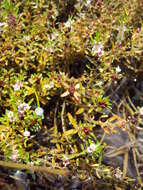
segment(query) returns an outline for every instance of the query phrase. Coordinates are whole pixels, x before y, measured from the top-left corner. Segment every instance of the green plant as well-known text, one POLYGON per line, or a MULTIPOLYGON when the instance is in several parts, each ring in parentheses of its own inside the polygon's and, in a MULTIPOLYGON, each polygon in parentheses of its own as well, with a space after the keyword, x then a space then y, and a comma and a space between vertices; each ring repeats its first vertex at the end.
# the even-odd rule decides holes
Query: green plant
POLYGON ((139 79, 143 72, 142 62, 142 22, 140 18, 142 13, 138 4, 143 2, 135 0, 133 4, 126 0, 125 2, 119 1, 81 1, 73 2, 67 1, 64 5, 63 1, 48 1, 43 0, 31 1, 9 1, 3 0, 1 3, 0 48, 0 150, 6 160, 10 159, 14 161, 27 163, 32 162, 38 165, 44 162, 48 163, 53 167, 76 166, 80 168, 85 161, 87 165, 101 166, 102 155, 105 145, 102 140, 97 139, 99 126, 106 132, 111 134, 116 131, 112 121, 116 120, 115 124, 121 127, 122 119, 114 115, 114 110, 112 110, 112 102, 110 97, 114 95, 114 87, 125 78, 139 79), (73 10, 67 15, 68 2, 72 6, 73 10), (61 19, 64 14, 64 20, 61 19), (133 22, 134 18, 138 20, 133 22))

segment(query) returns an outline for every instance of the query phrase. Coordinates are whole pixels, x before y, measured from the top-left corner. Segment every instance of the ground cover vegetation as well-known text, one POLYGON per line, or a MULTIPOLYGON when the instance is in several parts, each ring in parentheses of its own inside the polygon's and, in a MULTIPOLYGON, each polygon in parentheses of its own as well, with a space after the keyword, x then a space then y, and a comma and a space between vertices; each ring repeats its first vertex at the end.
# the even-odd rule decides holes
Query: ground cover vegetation
POLYGON ((143 119, 143 25, 143 0, 47 0, 1 0, 0 5, 0 141, 1 169, 6 176, 1 176, 0 186, 4 188, 43 189, 108 189, 136 189, 142 187, 143 141, 142 125, 143 119), (29 176, 30 180, 22 176, 23 181, 21 188, 18 179, 15 184, 13 180, 23 175, 29 176), (4 167, 15 168, 8 173, 4 167), (18 171, 14 174, 15 169, 25 171, 24 173, 18 171), (12 181, 8 186, 7 180, 12 181))

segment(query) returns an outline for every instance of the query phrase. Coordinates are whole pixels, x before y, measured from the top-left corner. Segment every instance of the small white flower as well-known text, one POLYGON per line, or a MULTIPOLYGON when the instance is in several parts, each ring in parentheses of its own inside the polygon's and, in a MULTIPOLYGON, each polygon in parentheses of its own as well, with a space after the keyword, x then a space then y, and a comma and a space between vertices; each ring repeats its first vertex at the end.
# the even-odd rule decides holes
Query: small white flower
POLYGON ((28 41, 30 40, 30 36, 26 35, 28 36, 24 36, 24 39, 28 41))
POLYGON ((64 168, 65 167, 66 167, 71 163, 67 160, 63 161, 64 168))
POLYGON ((102 83, 104 82, 100 81, 95 85, 102 86, 104 84, 102 83))
POLYGON ((46 89, 50 89, 54 88, 54 82, 52 80, 49 84, 45 84, 44 86, 46 89))
POLYGON ((45 49, 48 53, 54 53, 55 49, 53 47, 49 47, 45 49))
POLYGON ((141 107, 140 110, 140 115, 143 116, 143 107, 141 107))
POLYGON ((14 91, 16 91, 20 90, 21 87, 22 89, 23 85, 21 81, 17 81, 15 85, 13 85, 14 91))
POLYGON ((70 19, 68 19, 68 21, 64 23, 65 27, 67 28, 71 28, 72 24, 72 20, 70 19))
POLYGON ((44 110, 40 107, 39 107, 35 109, 35 112, 37 116, 43 116, 44 112, 44 110))
POLYGON ((13 118, 14 116, 14 115, 13 111, 9 111, 8 114, 7 114, 9 119, 13 118))
POLYGON ((116 68, 116 72, 119 73, 121 72, 121 69, 118 65, 116 68))
POLYGON ((15 119, 13 111, 9 111, 7 115, 9 119, 9 121, 14 122, 15 119))
POLYGON ((29 137, 30 136, 30 132, 29 131, 25 131, 23 135, 26 137, 29 137))
POLYGON ((87 0, 86 2, 86 6, 89 6, 91 4, 91 0, 87 0))
POLYGON ((24 114, 25 111, 30 109, 30 106, 28 104, 24 102, 25 103, 20 103, 18 107, 18 111, 20 114, 24 114))
POLYGON ((93 55, 97 53, 101 53, 99 52, 104 53, 102 51, 103 45, 101 43, 97 43, 95 40, 95 42, 91 51, 91 52, 93 55))
POLYGON ((77 90, 80 89, 80 83, 77 83, 75 86, 76 91, 77 90))
POLYGON ((122 178, 123 173, 122 173, 120 169, 117 169, 115 175, 116 178, 121 180, 122 178))
POLYGON ((89 153, 93 153, 92 152, 96 151, 97 145, 93 143, 91 144, 90 145, 87 149, 88 154, 89 153))
POLYGON ((65 167, 70 164, 69 159, 66 155, 63 155, 63 164, 65 167))

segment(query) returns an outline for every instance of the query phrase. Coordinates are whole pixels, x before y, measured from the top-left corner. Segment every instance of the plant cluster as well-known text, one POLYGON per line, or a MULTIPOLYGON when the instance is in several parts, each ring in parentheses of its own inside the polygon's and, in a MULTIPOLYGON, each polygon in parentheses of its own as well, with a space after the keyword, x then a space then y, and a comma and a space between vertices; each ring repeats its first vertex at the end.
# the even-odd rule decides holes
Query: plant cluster
POLYGON ((111 125, 112 119, 105 123, 101 120, 107 120, 112 114, 112 103, 107 95, 111 86, 115 86, 123 77, 128 77, 134 80, 140 80, 140 77, 143 72, 142 61, 142 42, 143 38, 142 34, 143 30, 141 17, 142 13, 142 0, 121 1, 99 0, 95 1, 91 0, 84 1, 78 0, 73 3, 73 12, 69 12, 68 18, 64 21, 60 21, 61 11, 60 6, 67 6, 69 2, 63 4, 53 0, 19 1, 4 0, 1 2, 0 25, 0 143, 0 150, 6 160, 11 160, 18 162, 40 164, 44 163, 54 167, 70 167, 76 165, 81 167, 84 162, 100 165, 102 157, 102 151, 105 146, 97 137, 98 128, 101 127, 108 133, 114 133, 114 127, 111 125))

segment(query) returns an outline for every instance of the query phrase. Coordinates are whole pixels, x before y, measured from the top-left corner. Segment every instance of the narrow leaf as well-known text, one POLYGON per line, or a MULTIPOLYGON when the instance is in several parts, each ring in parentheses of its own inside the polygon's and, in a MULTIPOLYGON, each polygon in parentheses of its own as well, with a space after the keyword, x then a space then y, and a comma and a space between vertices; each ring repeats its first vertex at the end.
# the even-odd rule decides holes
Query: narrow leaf
POLYGON ((73 116, 69 113, 67 113, 68 118, 70 122, 73 126, 76 130, 77 128, 77 123, 75 118, 73 118, 73 116))
POLYGON ((83 113, 84 112, 84 108, 81 108, 77 110, 76 115, 79 115, 83 113))

